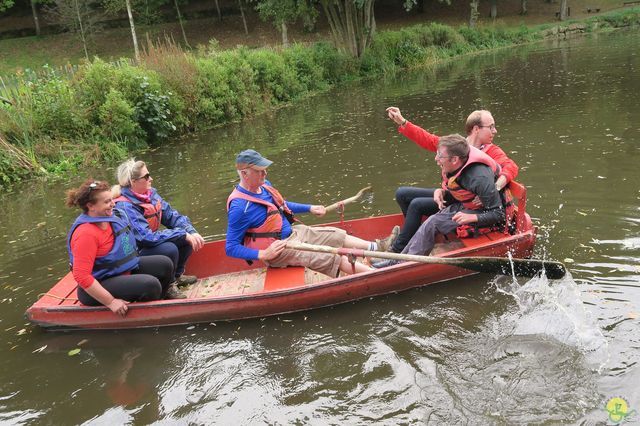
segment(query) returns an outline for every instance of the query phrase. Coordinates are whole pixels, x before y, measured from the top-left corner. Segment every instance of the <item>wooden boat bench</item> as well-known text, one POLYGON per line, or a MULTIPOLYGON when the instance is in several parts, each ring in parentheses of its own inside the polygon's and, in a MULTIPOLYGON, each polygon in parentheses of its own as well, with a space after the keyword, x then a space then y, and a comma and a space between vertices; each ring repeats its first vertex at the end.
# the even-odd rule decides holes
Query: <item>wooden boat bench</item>
POLYGON ((56 286, 46 293, 46 301, 48 306, 70 306, 79 305, 80 303, 77 298, 77 284, 70 273, 62 279, 59 285, 56 286))

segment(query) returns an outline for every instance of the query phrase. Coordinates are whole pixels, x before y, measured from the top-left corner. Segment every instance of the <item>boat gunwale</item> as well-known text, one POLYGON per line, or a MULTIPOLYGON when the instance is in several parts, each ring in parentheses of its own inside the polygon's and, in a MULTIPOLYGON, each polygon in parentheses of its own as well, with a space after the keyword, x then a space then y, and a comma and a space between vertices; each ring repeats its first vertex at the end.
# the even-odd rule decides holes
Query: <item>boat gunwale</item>
MULTIPOLYGON (((166 310, 176 306, 203 305, 208 304, 212 305, 249 300, 257 301, 323 290, 336 286, 346 285, 360 280, 364 277, 374 277, 415 268, 426 264, 411 261, 401 263, 387 268, 368 271, 346 276, 333 278, 309 285, 306 284, 290 288, 243 294, 170 300, 160 300, 145 302, 132 303, 128 305, 130 310, 159 309, 166 310)), ((435 257, 468 257, 460 254, 471 256, 476 252, 497 246, 507 246, 537 236, 537 226, 530 229, 507 237, 488 241, 469 247, 464 247, 446 252, 441 256, 435 257)), ((52 327, 81 328, 76 326, 52 325, 33 320, 30 313, 37 312, 57 313, 70 312, 78 313, 101 312, 108 310, 106 306, 64 305, 37 306, 31 306, 26 312, 27 319, 41 326, 48 328, 52 327)), ((446 278, 442 280, 433 281, 423 285, 429 285, 457 278, 478 274, 478 272, 469 271, 454 278, 446 278)), ((454 265, 438 264, 438 266, 451 268, 464 269, 454 265)), ((372 294, 365 297, 373 297, 381 294, 372 294)))

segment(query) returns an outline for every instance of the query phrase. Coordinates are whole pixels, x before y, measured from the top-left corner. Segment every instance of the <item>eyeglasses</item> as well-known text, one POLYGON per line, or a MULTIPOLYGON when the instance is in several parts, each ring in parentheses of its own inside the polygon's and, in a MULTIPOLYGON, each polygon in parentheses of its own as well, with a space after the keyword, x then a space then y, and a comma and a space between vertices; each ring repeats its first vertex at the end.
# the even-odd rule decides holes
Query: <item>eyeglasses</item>
POLYGON ((494 130, 496 129, 495 122, 494 124, 488 125, 478 125, 478 127, 483 128, 491 128, 489 129, 494 130))
POLYGON ((138 178, 134 179, 135 180, 141 180, 143 179, 147 181, 151 178, 150 173, 148 173, 138 178))
POLYGON ((439 159, 447 159, 452 157, 454 156, 444 156, 440 154, 442 153, 438 152, 437 152, 435 157, 439 159))

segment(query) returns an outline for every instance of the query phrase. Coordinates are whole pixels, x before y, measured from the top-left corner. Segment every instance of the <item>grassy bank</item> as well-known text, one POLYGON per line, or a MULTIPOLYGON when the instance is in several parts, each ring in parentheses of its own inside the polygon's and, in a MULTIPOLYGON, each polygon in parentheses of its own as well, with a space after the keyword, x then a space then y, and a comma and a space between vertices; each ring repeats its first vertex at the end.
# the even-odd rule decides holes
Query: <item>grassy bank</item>
POLYGON ((12 102, 0 104, 0 183, 5 186, 28 175, 47 174, 59 175, 86 165, 102 162, 114 162, 149 145, 158 146, 172 136, 228 123, 327 89, 342 82, 392 73, 398 70, 432 65, 443 59, 477 51, 524 43, 569 32, 592 31, 640 24, 640 9, 636 8, 591 18, 578 24, 566 24, 562 27, 546 25, 530 28, 455 28, 440 24, 418 25, 395 31, 380 32, 362 59, 356 60, 340 52, 327 43, 294 46, 287 49, 247 49, 220 50, 215 43, 196 52, 185 52, 170 41, 148 47, 138 66, 126 61, 111 63, 97 60, 63 74, 47 68, 38 73, 20 75, 10 87, 0 88, 0 94, 12 102))

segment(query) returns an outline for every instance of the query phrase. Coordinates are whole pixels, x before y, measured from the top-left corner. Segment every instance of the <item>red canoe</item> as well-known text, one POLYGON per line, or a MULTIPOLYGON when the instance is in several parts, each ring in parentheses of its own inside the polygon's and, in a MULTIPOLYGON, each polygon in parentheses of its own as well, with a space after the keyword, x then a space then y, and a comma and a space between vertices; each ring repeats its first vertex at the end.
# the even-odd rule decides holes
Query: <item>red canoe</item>
MULTIPOLYGON (((201 279, 187 290, 188 299, 156 301, 130 304, 128 314, 123 318, 114 314, 105 307, 90 307, 80 304, 76 298, 76 284, 70 272, 26 311, 26 318, 39 325, 51 329, 120 329, 150 327, 262 317, 329 306, 378 295, 386 294, 475 274, 471 271, 448 265, 426 264, 407 262, 386 268, 358 274, 333 278, 298 267, 282 268, 266 268, 257 261, 250 268, 245 261, 226 257, 224 250, 225 241, 208 242, 204 248, 191 256, 187 265, 187 272, 201 279)), ((506 257, 509 251, 515 257, 525 258, 531 256, 536 238, 536 228, 525 220, 526 190, 517 183, 511 188, 518 201, 519 208, 516 233, 512 235, 496 232, 473 238, 458 239, 450 237, 447 243, 438 244, 432 254, 443 257, 487 256, 506 257)), ((398 214, 326 224, 343 228, 349 233, 368 240, 387 235, 394 225, 402 224, 402 215, 398 214)))

